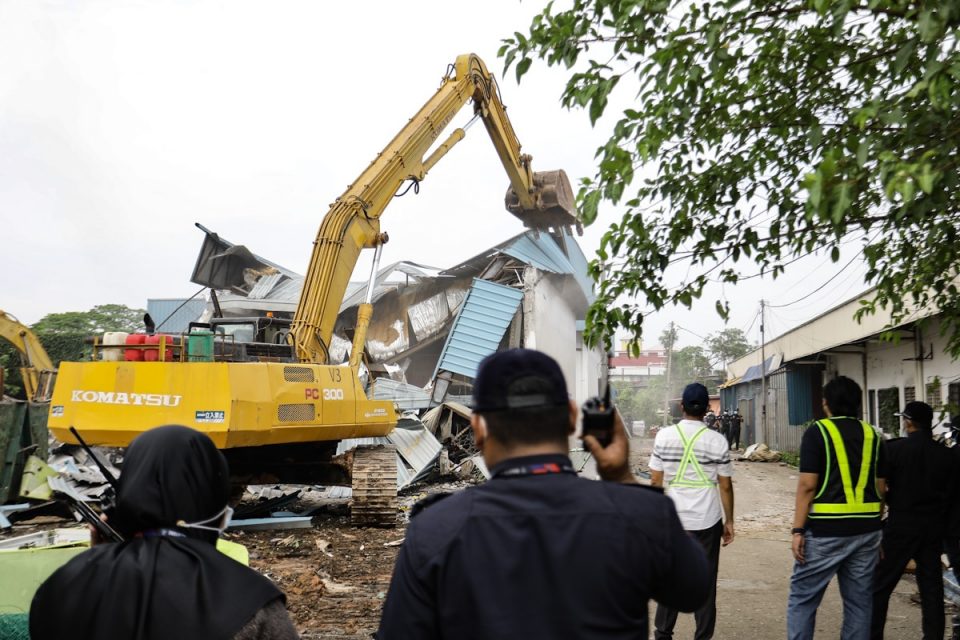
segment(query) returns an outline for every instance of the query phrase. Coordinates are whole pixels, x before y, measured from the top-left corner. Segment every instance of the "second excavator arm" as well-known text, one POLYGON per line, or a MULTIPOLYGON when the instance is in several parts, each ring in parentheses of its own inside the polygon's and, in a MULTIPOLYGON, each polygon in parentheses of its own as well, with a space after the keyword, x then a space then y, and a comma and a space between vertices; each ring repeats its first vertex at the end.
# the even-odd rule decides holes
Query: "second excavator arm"
MULTIPOLYGON (((409 179, 419 182, 436 163, 466 135, 463 129, 455 129, 428 157, 424 157, 454 117, 468 101, 473 101, 475 114, 482 119, 510 180, 506 201, 507 209, 523 221, 525 226, 538 229, 578 226, 570 185, 564 171, 533 173, 530 155, 521 154, 521 148, 499 96, 496 82, 477 55, 467 54, 458 57, 439 89, 358 178, 333 204, 323 220, 315 242, 300 300, 291 329, 296 355, 301 362, 326 363, 335 320, 361 249, 378 247, 385 239, 380 232, 379 218, 402 184, 409 179)), ((371 310, 369 302, 360 307, 351 360, 353 366, 359 362, 371 310)))
POLYGON ((10 343, 20 352, 24 365, 20 368, 27 398, 32 400, 36 397, 40 382, 40 372, 54 371, 54 365, 37 337, 28 327, 22 324, 12 315, 0 309, 0 338, 4 339, 10 343))

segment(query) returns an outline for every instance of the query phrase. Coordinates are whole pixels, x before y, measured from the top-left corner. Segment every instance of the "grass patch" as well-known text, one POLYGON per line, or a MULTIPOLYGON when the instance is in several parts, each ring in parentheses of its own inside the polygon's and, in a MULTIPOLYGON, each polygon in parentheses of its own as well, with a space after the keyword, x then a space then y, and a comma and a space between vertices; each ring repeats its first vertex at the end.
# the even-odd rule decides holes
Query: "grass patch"
POLYGON ((781 452, 781 461, 794 468, 798 468, 799 464, 799 453, 790 451, 781 452))

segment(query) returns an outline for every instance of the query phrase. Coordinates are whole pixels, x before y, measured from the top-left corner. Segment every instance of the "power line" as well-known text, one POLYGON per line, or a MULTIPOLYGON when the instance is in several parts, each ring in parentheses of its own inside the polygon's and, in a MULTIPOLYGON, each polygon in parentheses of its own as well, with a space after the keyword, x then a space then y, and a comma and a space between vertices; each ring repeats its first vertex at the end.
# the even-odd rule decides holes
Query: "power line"
POLYGON ((857 260, 861 256, 857 253, 849 262, 836 273, 815 289, 802 297, 785 304, 773 305, 767 305, 772 308, 782 308, 791 306, 809 298, 820 291, 839 276, 857 260))

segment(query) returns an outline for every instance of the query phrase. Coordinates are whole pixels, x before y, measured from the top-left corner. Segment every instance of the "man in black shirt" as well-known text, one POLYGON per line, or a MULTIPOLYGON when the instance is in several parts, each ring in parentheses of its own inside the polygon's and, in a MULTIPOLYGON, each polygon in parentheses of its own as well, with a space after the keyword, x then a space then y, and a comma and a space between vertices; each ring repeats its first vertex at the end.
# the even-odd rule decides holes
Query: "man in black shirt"
POLYGON ((728 440, 730 444, 731 448, 740 449, 741 426, 743 421, 743 418, 738 409, 731 415, 731 425, 728 440))
POLYGON ((844 610, 841 637, 845 640, 865 640, 869 635, 872 606, 872 579, 880 548, 881 508, 885 476, 883 439, 872 426, 858 419, 862 395, 859 385, 847 377, 839 376, 825 385, 823 407, 827 417, 811 425, 802 436, 792 544, 795 563, 791 581, 787 612, 788 640, 812 640, 814 632, 817 608, 831 579, 837 574, 844 610))
POLYGON ((657 490, 637 484, 629 466, 627 437, 619 416, 615 421, 612 440, 604 449, 591 435, 584 438, 604 482, 578 478, 567 456, 578 413, 576 405, 568 399, 564 378, 556 362, 540 352, 517 349, 494 354, 482 362, 474 382, 472 430, 492 475, 489 482, 415 508, 393 575, 377 637, 384 640, 454 638, 615 638, 647 640, 649 598, 684 611, 693 611, 706 600, 709 584, 705 556, 696 541, 684 532, 671 500, 657 490))
POLYGON ((955 498, 956 476, 954 457, 949 450, 932 439, 933 408, 922 402, 909 402, 899 415, 903 419, 907 436, 889 441, 887 445, 887 497, 888 517, 883 532, 883 554, 875 574, 871 639, 882 639, 889 600, 910 558, 916 561, 916 579, 921 597, 923 638, 942 640, 944 633, 943 587, 940 556, 948 512, 955 498))

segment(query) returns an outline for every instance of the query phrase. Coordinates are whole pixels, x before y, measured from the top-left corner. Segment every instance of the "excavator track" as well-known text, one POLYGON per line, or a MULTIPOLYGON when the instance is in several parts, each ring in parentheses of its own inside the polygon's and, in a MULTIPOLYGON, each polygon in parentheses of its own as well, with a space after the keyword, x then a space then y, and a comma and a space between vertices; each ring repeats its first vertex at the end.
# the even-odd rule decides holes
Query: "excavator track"
POLYGON ((352 480, 353 498, 351 508, 351 523, 355 526, 396 527, 398 509, 397 494, 397 471, 396 448, 391 445, 377 445, 375 446, 359 446, 353 451, 352 480))

